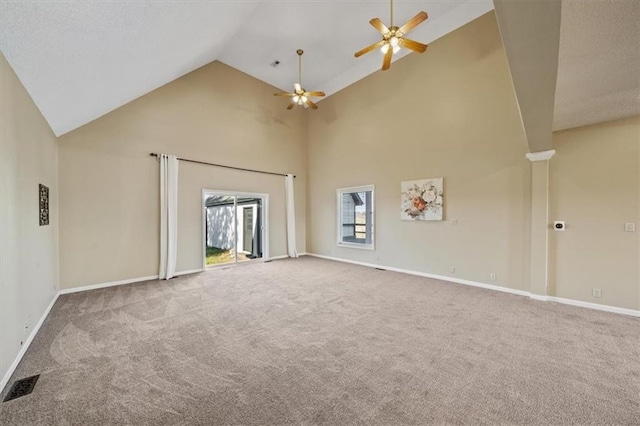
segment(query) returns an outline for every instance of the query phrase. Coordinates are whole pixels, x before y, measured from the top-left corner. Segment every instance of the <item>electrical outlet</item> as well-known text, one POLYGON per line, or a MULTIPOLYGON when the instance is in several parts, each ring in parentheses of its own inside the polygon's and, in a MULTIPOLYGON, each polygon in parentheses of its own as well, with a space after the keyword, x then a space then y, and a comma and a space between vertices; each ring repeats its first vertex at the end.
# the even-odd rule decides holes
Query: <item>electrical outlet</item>
POLYGON ((635 223, 625 223, 625 232, 635 232, 635 223))
POLYGON ((602 290, 598 288, 592 288, 592 296, 595 298, 601 298, 602 296, 602 290))
POLYGON ((451 267, 450 269, 450 273, 454 273, 456 272, 456 268, 455 267, 451 267))
POLYGON ((457 225, 458 223, 458 219, 450 219, 450 225, 457 225))
POLYGON ((493 281, 496 281, 497 278, 495 273, 491 273, 490 275, 490 279, 493 281))

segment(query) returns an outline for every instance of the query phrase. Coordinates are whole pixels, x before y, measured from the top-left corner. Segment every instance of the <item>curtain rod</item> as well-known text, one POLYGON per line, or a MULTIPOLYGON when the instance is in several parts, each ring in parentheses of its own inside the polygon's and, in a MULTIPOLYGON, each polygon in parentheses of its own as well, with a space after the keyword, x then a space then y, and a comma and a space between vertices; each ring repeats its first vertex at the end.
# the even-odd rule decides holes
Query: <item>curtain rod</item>
MULTIPOLYGON (((281 176, 287 176, 286 174, 257 170, 237 167, 205 162, 181 158, 178 158, 179 161, 183 161, 188 162, 200 164, 225 168, 236 170, 252 172, 266 174, 281 176)), ((155 157, 159 157, 159 154, 155 153, 151 153, 148 155, 155 157)), ((297 176, 293 175, 294 179, 297 176)))

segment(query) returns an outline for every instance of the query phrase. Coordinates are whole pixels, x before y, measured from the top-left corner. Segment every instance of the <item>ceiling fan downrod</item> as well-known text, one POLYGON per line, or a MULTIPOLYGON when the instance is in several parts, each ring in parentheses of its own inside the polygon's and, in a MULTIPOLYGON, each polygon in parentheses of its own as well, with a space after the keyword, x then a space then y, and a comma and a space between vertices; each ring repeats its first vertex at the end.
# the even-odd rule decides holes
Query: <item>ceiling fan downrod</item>
POLYGON ((298 49, 297 52, 297 53, 299 57, 299 77, 298 82, 302 88, 301 70, 301 57, 303 54, 304 53, 302 49, 298 49))

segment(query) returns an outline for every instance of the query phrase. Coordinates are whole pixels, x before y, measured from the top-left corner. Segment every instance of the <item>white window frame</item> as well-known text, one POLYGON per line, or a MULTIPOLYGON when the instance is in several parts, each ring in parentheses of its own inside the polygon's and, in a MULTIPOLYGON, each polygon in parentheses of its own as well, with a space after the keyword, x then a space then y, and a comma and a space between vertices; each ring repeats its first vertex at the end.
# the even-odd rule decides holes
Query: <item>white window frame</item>
POLYGON ((337 234, 337 246, 344 247, 368 250, 375 250, 375 234, 376 230, 375 221, 375 185, 365 185, 361 186, 344 188, 339 188, 336 190, 337 224, 336 228, 337 234), (346 193, 361 192, 365 191, 371 191, 371 224, 372 228, 371 237, 371 244, 352 243, 344 242, 342 240, 342 195, 346 193))

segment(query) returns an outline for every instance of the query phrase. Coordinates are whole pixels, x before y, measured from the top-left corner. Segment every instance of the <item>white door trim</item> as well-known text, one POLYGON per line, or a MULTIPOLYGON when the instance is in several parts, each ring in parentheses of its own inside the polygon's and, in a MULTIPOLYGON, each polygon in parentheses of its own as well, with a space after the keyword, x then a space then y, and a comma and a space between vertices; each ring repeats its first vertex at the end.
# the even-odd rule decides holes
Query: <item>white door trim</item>
MULTIPOLYGON (((201 245, 203 270, 207 270, 206 259, 206 214, 205 197, 208 195, 222 195, 261 198, 263 203, 262 214, 261 234, 263 245, 263 258, 241 263, 244 264, 259 262, 263 262, 270 260, 269 251, 269 194, 223 190, 219 190, 203 188, 201 197, 202 215, 201 221, 202 225, 202 238, 201 245)), ((225 264, 219 266, 230 266, 239 264, 237 260, 232 264, 225 264)), ((237 211, 234 215, 237 229, 237 211)), ((237 198, 234 202, 235 207, 237 203, 237 198)), ((236 242, 236 252, 237 250, 237 241, 236 242)), ((213 266, 208 269, 217 267, 213 266)), ((237 240, 237 234, 235 236, 237 240)))

